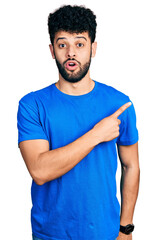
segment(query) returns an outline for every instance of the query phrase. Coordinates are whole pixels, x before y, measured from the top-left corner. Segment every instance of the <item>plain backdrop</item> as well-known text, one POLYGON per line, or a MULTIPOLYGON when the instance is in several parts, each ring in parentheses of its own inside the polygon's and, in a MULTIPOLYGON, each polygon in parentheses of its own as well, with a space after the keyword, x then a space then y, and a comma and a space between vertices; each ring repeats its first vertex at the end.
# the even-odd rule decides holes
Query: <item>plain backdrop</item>
MULTIPOLYGON (((156 98, 157 86, 157 5, 156 1, 134 0, 130 1, 122 0, 99 1, 83 0, 70 1, 54 0, 32 0, 23 1, 16 0, 1 2, 0 11, 0 48, 1 68, 0 73, 1 77, 0 110, 1 110, 0 125, 1 129, 0 134, 1 143, 0 160, 1 171, 0 176, 0 201, 1 239, 31 240, 31 225, 30 221, 31 199, 30 191, 31 189, 31 178, 27 170, 18 148, 17 139, 17 115, 18 101, 26 94, 32 91, 40 89, 58 81, 58 71, 49 51, 49 38, 47 26, 47 20, 48 14, 64 4, 82 4, 92 9, 97 16, 97 23, 98 23, 96 40, 98 43, 96 58, 92 59, 91 72, 91 77, 96 80, 112 86, 128 95, 133 102, 135 107, 137 118, 137 125, 139 132, 139 150, 141 174, 140 188, 138 200, 136 205, 134 217, 135 231, 133 237, 134 240, 141 240, 156 239, 157 194, 157 159, 156 154, 157 148, 156 144, 157 124, 156 108, 157 102, 156 98)), ((120 198, 119 191, 120 167, 118 167, 117 176, 118 198, 120 198)))

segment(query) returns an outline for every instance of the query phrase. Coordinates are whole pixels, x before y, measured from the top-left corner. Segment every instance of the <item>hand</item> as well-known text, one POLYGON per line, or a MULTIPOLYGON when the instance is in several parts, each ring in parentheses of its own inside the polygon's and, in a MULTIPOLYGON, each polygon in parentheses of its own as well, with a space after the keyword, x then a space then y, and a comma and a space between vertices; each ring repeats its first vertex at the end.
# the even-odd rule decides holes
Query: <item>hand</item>
POLYGON ((119 231, 119 235, 117 239, 118 240, 132 240, 132 234, 127 235, 120 232, 119 231))
POLYGON ((127 108, 131 106, 131 102, 128 102, 122 106, 114 113, 108 117, 105 118, 98 122, 93 128, 94 134, 98 141, 98 143, 110 141, 114 139, 119 136, 119 126, 121 122, 118 118, 127 108))

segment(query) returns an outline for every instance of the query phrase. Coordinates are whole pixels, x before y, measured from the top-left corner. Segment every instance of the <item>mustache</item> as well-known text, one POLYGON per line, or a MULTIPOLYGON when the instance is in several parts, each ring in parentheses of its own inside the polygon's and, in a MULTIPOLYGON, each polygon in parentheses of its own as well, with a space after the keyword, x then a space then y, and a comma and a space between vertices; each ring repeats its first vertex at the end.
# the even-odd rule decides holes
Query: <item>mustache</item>
POLYGON ((65 65, 67 61, 71 61, 69 60, 73 61, 76 61, 80 66, 81 64, 81 63, 75 59, 73 58, 68 58, 67 60, 63 62, 63 65, 65 65))

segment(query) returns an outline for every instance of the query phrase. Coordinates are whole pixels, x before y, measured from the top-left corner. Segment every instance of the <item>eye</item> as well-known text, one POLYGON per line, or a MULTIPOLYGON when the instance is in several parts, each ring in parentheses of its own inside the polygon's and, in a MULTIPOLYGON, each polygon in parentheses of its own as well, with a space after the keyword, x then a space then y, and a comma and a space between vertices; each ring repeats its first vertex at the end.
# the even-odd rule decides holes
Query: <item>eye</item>
POLYGON ((65 48, 66 46, 66 44, 59 44, 59 48, 65 48))
POLYGON ((84 46, 84 44, 82 43, 78 43, 77 45, 79 48, 84 46))

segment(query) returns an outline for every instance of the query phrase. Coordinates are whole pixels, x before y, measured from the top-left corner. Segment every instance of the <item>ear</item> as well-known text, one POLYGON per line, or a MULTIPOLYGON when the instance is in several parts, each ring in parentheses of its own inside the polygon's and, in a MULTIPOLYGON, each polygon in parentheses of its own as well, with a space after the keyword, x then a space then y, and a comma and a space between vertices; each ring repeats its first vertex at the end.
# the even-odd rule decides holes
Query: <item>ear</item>
POLYGON ((49 46, 51 53, 53 59, 55 59, 54 49, 52 44, 49 44, 49 46))
POLYGON ((93 42, 92 45, 92 57, 95 57, 96 53, 97 46, 97 42, 93 42))

